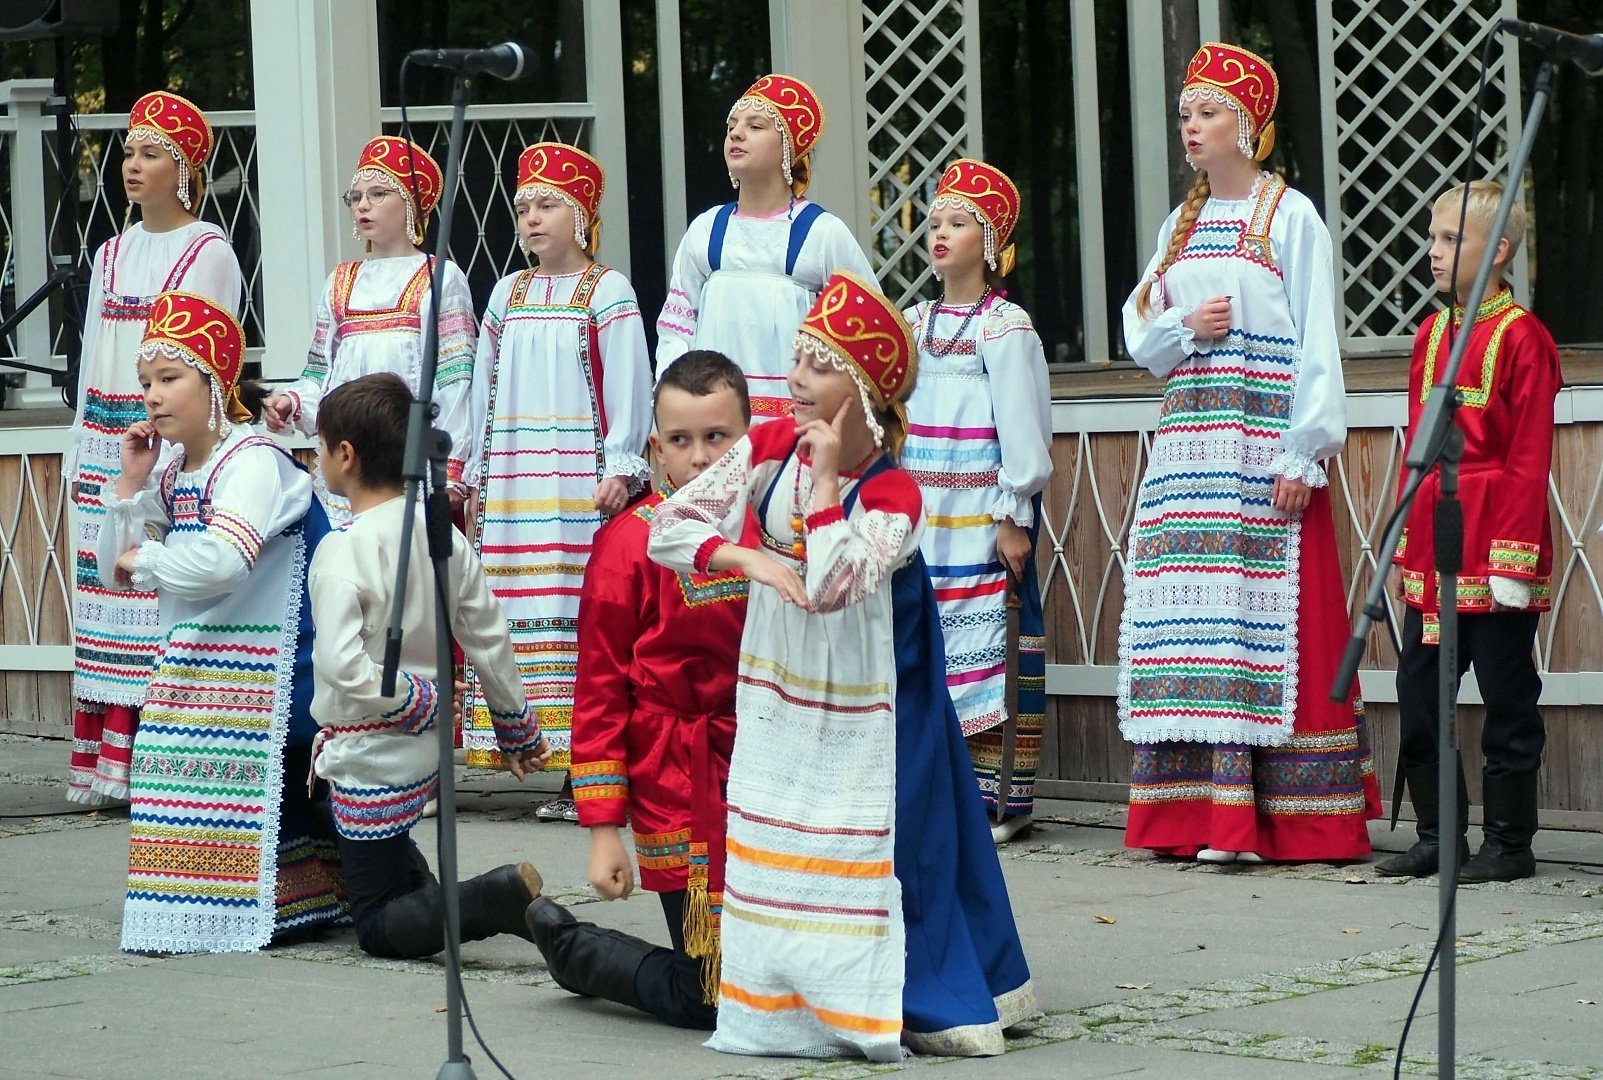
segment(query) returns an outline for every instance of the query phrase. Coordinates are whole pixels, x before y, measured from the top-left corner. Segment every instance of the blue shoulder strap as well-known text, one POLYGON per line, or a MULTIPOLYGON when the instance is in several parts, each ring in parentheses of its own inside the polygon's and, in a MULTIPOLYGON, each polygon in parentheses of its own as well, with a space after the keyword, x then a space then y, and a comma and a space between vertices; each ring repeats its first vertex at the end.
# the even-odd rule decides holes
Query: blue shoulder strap
POLYGON ((737 202, 730 202, 719 208, 714 219, 708 246, 708 259, 710 270, 715 272, 720 269, 721 257, 729 221, 737 209, 737 202))
POLYGON ((795 455, 799 444, 799 439, 792 446, 783 460, 779 469, 760 502, 757 513, 757 519, 760 524, 766 521, 769 507, 773 493, 791 457, 795 455))
POLYGON ((793 276, 797 260, 810 230, 815 221, 825 212, 819 204, 809 202, 797 213, 790 226, 785 266, 786 277, 793 276))

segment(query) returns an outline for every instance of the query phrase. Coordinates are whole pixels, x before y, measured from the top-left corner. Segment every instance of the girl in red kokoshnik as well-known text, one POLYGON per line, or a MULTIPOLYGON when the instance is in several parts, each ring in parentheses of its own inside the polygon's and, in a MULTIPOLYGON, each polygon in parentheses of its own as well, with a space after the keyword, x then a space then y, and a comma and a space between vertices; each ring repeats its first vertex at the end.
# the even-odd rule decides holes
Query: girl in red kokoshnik
POLYGON ((1346 430, 1329 235, 1310 201, 1258 165, 1272 150, 1278 80, 1266 60, 1234 46, 1209 42, 1193 57, 1178 103, 1180 135, 1198 177, 1186 201, 1165 220, 1143 280, 1123 307, 1125 337, 1131 357, 1167 384, 1130 535, 1120 640, 1119 716, 1122 734, 1135 744, 1126 844, 1215 863, 1357 859, 1371 852, 1366 822, 1380 811, 1361 702, 1331 703, 1327 696, 1346 641, 1345 605, 1324 463, 1342 448, 1346 430))
MULTIPOLYGON (((129 770, 140 705, 162 635, 155 593, 143 590, 110 590, 99 581, 93 564, 98 534, 106 515, 105 500, 120 478, 121 441, 129 426, 146 418, 142 394, 131 358, 139 348, 154 298, 162 291, 181 288, 206 295, 237 317, 244 287, 238 261, 221 228, 199 219, 203 169, 215 142, 208 122, 198 106, 175 94, 159 90, 140 97, 130 112, 122 169, 129 207, 139 206, 141 219, 99 247, 93 262, 72 441, 62 470, 76 509, 74 732, 68 799, 92 805, 128 798, 129 770)), ((163 443, 163 462, 172 449, 163 443)))

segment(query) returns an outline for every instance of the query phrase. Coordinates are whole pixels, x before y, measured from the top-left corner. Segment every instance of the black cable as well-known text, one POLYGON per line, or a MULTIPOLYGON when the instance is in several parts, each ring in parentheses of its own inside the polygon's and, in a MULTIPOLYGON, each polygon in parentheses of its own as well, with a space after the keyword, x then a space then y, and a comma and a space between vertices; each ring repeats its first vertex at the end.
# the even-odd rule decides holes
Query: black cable
MULTIPOLYGON (((1394 1063, 1394 1080, 1400 1080, 1403 1055, 1404 1049, 1424 991, 1444 944, 1446 926, 1444 920, 1411 1004, 1400 1039, 1394 1063)), ((1448 911, 1450 915, 1456 912, 1456 901, 1458 893, 1456 887, 1448 911)))
MULTIPOLYGON (((454 976, 464 1018, 476 1042, 490 1061, 507 1080, 516 1080, 490 1048, 477 1027, 461 975, 460 942, 455 935, 447 934, 448 978, 454 976)), ((398 78, 398 89, 401 113, 401 138, 408 143, 408 182, 414 210, 421 220, 422 214, 415 165, 415 157, 409 146, 415 145, 409 119, 405 77, 412 60, 409 54, 403 59, 398 78)), ((438 273, 431 261, 429 274, 431 307, 430 318, 438 322, 440 310, 440 282, 443 275, 443 266, 438 273)), ((443 581, 436 574, 435 587, 435 602, 444 610, 449 610, 443 581)), ((440 846, 444 841, 443 829, 437 831, 437 860, 441 862, 440 846)), ((449 238, 437 235, 436 248, 445 247, 448 252, 449 238)), ((440 199, 454 197, 454 193, 441 190, 440 199)), ((441 717, 440 722, 453 723, 455 717, 441 717)), ((430 394, 431 405, 437 415, 438 405, 430 394)), ((441 768, 454 768, 454 763, 441 762, 441 768)), ((442 170, 442 188, 445 174, 442 170)))
MULTIPOLYGON (((1462 199, 1449 286, 1452 291, 1447 317, 1446 342, 1451 355, 1452 337, 1456 332, 1451 309, 1457 300, 1456 291, 1469 196, 1467 185, 1473 181, 1476 168, 1476 154, 1483 126, 1485 98, 1493 48, 1499 40, 1496 22, 1488 24, 1481 52, 1475 112, 1464 167, 1465 192, 1462 199)), ((1426 986, 1442 949, 1449 917, 1456 912, 1457 888, 1456 884, 1433 949, 1406 1017, 1394 1060, 1394 1078, 1400 1078, 1403 1058, 1408 1037, 1426 986)), ((1458 838, 1438 836, 1440 843, 1456 843, 1458 838)), ((1499 238, 1488 237, 1488 243, 1495 244, 1499 238)), ((1480 298, 1470 298, 1478 307, 1480 298)), ((1469 317, 1467 300, 1465 317, 1469 317)), ((1468 822, 1460 822, 1460 827, 1465 827, 1468 822)))

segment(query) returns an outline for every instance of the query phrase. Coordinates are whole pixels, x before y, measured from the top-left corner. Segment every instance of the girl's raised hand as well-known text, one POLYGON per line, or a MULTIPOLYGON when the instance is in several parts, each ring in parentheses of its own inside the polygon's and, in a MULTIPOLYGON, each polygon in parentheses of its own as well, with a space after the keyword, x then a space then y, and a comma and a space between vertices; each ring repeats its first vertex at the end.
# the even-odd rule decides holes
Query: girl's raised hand
POLYGON ((132 424, 124 434, 121 446, 121 464, 122 478, 133 491, 142 488, 156 464, 160 454, 162 440, 156 430, 154 423, 148 420, 141 420, 132 424))
POLYGON ((798 428, 799 439, 798 447, 811 460, 811 469, 815 486, 826 480, 838 480, 839 460, 846 415, 852 401, 848 398, 842 401, 832 420, 814 419, 798 428))

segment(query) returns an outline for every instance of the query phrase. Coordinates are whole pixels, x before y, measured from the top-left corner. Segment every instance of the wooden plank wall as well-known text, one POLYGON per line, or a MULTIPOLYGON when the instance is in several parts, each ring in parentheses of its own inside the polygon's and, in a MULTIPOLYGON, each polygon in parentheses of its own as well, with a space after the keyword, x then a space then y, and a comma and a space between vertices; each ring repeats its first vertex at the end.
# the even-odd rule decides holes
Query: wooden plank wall
MULTIPOLYGON (((1053 448, 1055 475, 1044 499, 1045 517, 1056 537, 1044 530, 1037 554, 1044 588, 1049 664, 1117 665, 1118 617, 1123 601, 1121 562, 1133 494, 1145 464, 1145 435, 1127 431, 1058 434, 1053 448)), ((1603 620, 1595 584, 1603 572, 1603 540, 1598 537, 1599 462, 1603 460, 1603 423, 1577 422, 1558 426, 1552 475, 1556 591, 1566 579, 1556 612, 1543 618, 1538 646, 1547 650, 1547 670, 1554 672, 1603 672, 1603 620)), ((1050 696, 1040 776, 1044 795, 1123 800, 1129 776, 1129 747, 1118 734, 1113 697, 1079 693, 1050 696)), ((1385 514, 1394 498, 1401 440, 1395 427, 1355 427, 1332 479, 1333 507, 1350 617, 1370 579, 1368 544, 1378 544, 1385 514)), ((1549 736, 1540 790, 1546 819, 1556 824, 1603 825, 1603 704, 1544 707, 1549 736)), ((1397 742, 1396 704, 1373 701, 1367 708, 1384 795, 1388 798, 1397 742)), ((1468 704, 1462 708, 1462 738, 1473 799, 1479 795, 1481 706, 1468 704)), ((1380 629, 1372 633, 1364 667, 1391 670, 1396 664, 1391 639, 1380 629)))
MULTIPOLYGON (((0 645, 65 645, 71 643, 70 592, 73 558, 70 530, 64 510, 60 458, 55 454, 0 455, 0 532, 9 550, 0 555, 0 645)), ((0 671, 0 731, 70 739, 72 727, 70 672, 0 671)))

